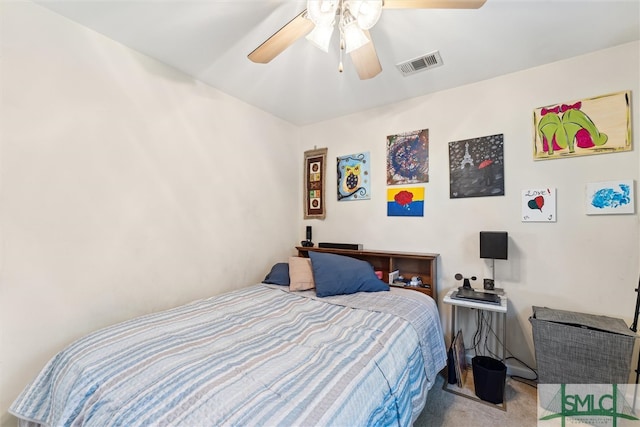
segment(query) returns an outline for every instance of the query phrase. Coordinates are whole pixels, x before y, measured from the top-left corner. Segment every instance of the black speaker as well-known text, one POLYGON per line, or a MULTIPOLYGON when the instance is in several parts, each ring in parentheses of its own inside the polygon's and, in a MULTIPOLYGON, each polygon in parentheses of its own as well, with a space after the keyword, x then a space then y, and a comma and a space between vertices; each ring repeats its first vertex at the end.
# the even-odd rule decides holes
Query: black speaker
POLYGON ((503 231, 494 232, 484 231, 480 231, 480 258, 499 259, 508 259, 508 233, 503 231))
POLYGON ((364 249, 362 244, 340 243, 330 243, 322 242, 318 244, 319 249, 320 248, 340 249, 353 250, 360 250, 364 249))
POLYGON ((306 240, 300 242, 303 247, 313 247, 312 236, 312 227, 310 226, 306 226, 306 240))

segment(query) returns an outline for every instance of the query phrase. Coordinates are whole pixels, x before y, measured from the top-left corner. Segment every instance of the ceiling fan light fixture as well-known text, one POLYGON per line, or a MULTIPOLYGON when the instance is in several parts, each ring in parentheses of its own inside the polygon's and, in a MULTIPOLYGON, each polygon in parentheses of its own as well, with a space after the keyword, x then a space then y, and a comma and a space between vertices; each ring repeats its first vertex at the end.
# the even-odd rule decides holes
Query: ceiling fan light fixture
POLYGON ((320 49, 328 53, 332 35, 334 30, 334 26, 332 22, 330 25, 316 25, 314 28, 306 37, 307 40, 320 49))
POLYGON ((334 25, 336 13, 340 4, 340 0, 307 0, 307 17, 317 26, 334 25))
MULTIPOLYGON (((299 39, 308 35, 310 40, 324 51, 328 51, 330 42, 333 37, 331 27, 338 26, 340 47, 340 70, 342 70, 342 60, 344 53, 348 53, 359 78, 365 80, 373 78, 383 70, 369 31, 381 18, 382 9, 429 9, 433 8, 472 9, 480 8, 487 0, 305 0, 307 7, 276 32, 268 38, 248 55, 249 60, 258 63, 268 63, 299 39)), ((414 63, 409 64, 411 69, 426 69, 426 61, 414 63)), ((402 69, 404 64, 397 64, 402 69)))
POLYGON ((363 30, 359 27, 355 21, 343 25, 342 31, 344 36, 344 40, 346 45, 345 52, 348 53, 361 47, 370 42, 369 38, 365 34, 363 30))
POLYGON ((383 1, 381 0, 364 0, 360 1, 350 1, 353 7, 353 8, 350 7, 352 14, 356 17, 359 27, 364 30, 371 29, 378 21, 382 13, 383 1))

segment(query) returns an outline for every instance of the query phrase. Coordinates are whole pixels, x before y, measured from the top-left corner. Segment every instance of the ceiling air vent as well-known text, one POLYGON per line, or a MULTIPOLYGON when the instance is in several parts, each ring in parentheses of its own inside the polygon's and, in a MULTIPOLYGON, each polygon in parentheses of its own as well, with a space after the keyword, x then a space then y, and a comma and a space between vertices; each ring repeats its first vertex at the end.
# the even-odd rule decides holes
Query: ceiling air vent
POLYGON ((401 72, 405 76, 436 67, 443 65, 443 64, 439 51, 435 51, 424 55, 395 65, 401 72))

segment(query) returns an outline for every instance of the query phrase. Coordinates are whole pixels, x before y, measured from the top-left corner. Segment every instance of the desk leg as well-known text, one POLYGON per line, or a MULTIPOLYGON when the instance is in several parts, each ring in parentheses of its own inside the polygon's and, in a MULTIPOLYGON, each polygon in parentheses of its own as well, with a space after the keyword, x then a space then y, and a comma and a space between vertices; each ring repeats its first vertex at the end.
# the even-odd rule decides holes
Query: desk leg
POLYGON ((503 312, 502 321, 502 329, 503 333, 502 342, 502 362, 506 364, 506 357, 507 359, 506 352, 506 334, 507 318, 507 314, 503 312))
POLYGON ((457 306, 453 305, 451 307, 451 343, 453 343, 454 338, 455 340, 455 336, 456 330, 455 332, 456 312, 456 307, 457 306))

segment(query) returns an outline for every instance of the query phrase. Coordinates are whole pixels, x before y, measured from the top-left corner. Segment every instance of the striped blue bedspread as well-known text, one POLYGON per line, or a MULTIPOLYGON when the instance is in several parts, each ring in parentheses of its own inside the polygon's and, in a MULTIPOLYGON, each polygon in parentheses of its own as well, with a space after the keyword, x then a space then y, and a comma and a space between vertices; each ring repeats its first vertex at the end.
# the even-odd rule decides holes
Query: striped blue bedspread
POLYGON ((313 291, 289 292, 288 288, 261 284, 105 328, 76 341, 53 358, 11 406, 10 412, 21 419, 47 426, 339 426, 410 426, 422 409, 436 375, 446 364, 446 352, 437 309, 432 299, 415 291, 363 293, 318 299, 313 291))

